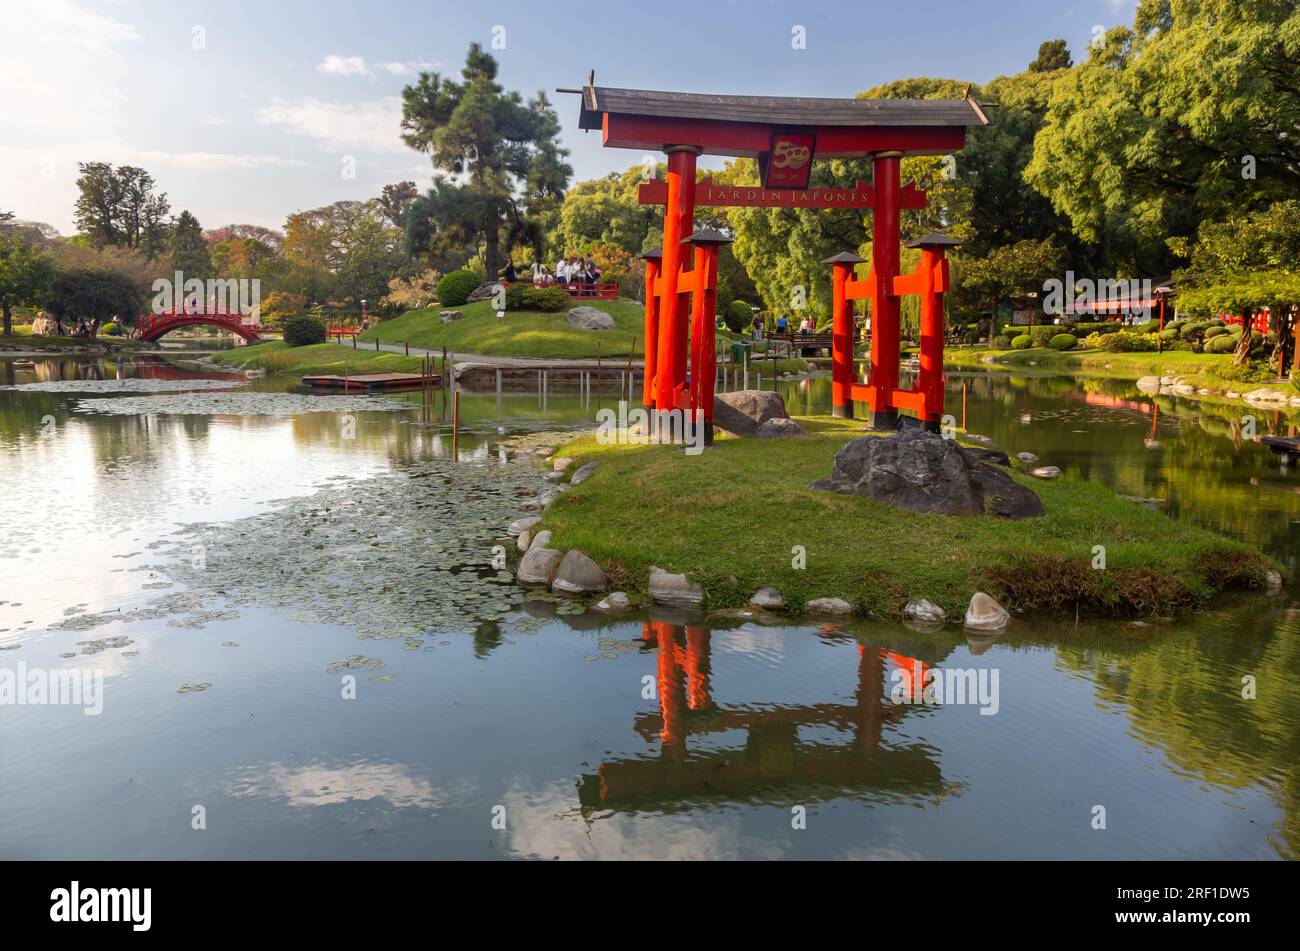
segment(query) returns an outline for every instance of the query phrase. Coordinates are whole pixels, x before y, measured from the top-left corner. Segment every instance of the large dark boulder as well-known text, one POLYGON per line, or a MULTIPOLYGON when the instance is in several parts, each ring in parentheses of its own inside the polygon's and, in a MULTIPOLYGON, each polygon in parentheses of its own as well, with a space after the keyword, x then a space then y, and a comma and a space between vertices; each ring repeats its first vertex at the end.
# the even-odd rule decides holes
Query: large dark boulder
POLYGON ((752 436, 757 434, 760 426, 771 419, 790 419, 782 397, 774 392, 763 390, 742 390, 715 395, 713 423, 717 427, 738 436, 752 436))
POLYGON ((1008 474, 963 449, 954 440, 920 430, 906 429, 893 436, 860 438, 845 445, 836 456, 831 479, 817 482, 811 487, 864 497, 912 511, 954 515, 988 514, 1012 518, 1036 517, 1045 514, 1040 499, 1033 491, 1013 481, 1008 474))

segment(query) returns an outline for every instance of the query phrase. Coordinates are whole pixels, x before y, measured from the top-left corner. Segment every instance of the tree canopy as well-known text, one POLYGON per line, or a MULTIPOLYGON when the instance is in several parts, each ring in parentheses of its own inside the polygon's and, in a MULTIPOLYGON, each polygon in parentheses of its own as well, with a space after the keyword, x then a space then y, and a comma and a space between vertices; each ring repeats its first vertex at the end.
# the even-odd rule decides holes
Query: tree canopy
POLYGON ((430 154, 434 169, 445 174, 422 199, 409 205, 407 233, 420 250, 437 248, 442 231, 483 243, 487 271, 494 276, 502 261, 500 247, 504 228, 507 245, 516 240, 537 240, 538 234, 528 216, 542 213, 560 199, 573 171, 563 158, 569 153, 558 144, 559 120, 543 92, 526 103, 517 91, 508 92, 496 81, 498 62, 478 44, 471 45, 459 82, 433 72, 422 72, 415 84, 403 89, 402 139, 413 148, 430 154))

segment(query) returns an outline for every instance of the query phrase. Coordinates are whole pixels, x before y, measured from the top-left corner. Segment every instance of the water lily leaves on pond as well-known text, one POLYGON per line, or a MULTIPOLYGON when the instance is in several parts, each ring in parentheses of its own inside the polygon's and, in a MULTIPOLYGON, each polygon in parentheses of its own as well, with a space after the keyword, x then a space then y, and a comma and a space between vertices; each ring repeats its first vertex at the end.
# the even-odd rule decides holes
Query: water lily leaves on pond
POLYGON ((244 391, 171 393, 143 396, 107 397, 76 400, 73 411, 80 414, 121 415, 134 416, 159 414, 168 415, 205 415, 289 417, 312 412, 340 412, 373 411, 407 412, 410 408, 408 404, 378 396, 362 395, 325 395, 244 391))
POLYGON ((177 694, 182 694, 200 692, 204 691, 213 685, 209 682, 196 682, 194 683, 186 683, 177 689, 177 694))

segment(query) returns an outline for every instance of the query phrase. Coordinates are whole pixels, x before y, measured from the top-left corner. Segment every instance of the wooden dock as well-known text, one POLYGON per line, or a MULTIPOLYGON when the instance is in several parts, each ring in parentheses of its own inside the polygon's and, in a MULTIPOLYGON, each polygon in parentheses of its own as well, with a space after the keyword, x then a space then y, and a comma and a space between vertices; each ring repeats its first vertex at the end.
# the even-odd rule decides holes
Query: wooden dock
POLYGON ((302 384, 314 388, 361 392, 380 390, 419 389, 429 385, 437 385, 441 383, 441 374, 424 375, 417 373, 371 373, 344 376, 336 375, 305 375, 302 379, 302 384))
POLYGON ((1276 436, 1259 436, 1259 442, 1267 446, 1274 452, 1281 454, 1288 454, 1293 457, 1300 457, 1300 438, 1276 436))

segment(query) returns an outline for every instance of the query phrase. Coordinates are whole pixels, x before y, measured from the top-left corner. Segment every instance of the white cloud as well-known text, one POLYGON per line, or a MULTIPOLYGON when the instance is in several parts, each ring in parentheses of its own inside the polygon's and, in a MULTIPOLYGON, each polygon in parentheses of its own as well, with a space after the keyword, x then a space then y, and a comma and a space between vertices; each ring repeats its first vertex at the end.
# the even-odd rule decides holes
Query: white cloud
POLYGON ((246 155, 197 151, 187 152, 169 152, 154 150, 143 150, 135 153, 136 157, 132 162, 145 166, 156 165, 203 171, 221 171, 270 167, 302 167, 308 164, 304 161, 271 155, 246 155))
POLYGON ((17 140, 27 133, 74 132, 86 137, 104 134, 121 125, 125 98, 116 80, 131 66, 120 53, 142 36, 130 25, 78 6, 69 0, 0 3, 0 32, 4 48, 4 68, 0 72, 0 93, 7 134, 17 140))
POLYGON ((342 56, 333 54, 327 56, 316 68, 318 72, 342 77, 355 76, 373 76, 366 64, 364 58, 357 56, 342 56))
POLYGON ((413 75, 415 71, 413 67, 408 64, 400 62, 391 62, 379 64, 379 68, 393 75, 400 76, 404 76, 413 75))
POLYGON ((401 97, 389 96, 355 103, 323 101, 313 98, 292 101, 274 98, 269 106, 257 111, 256 118, 260 124, 280 127, 291 133, 315 139, 325 148, 335 151, 346 148, 386 151, 407 151, 400 138, 400 124, 402 116, 401 97))

